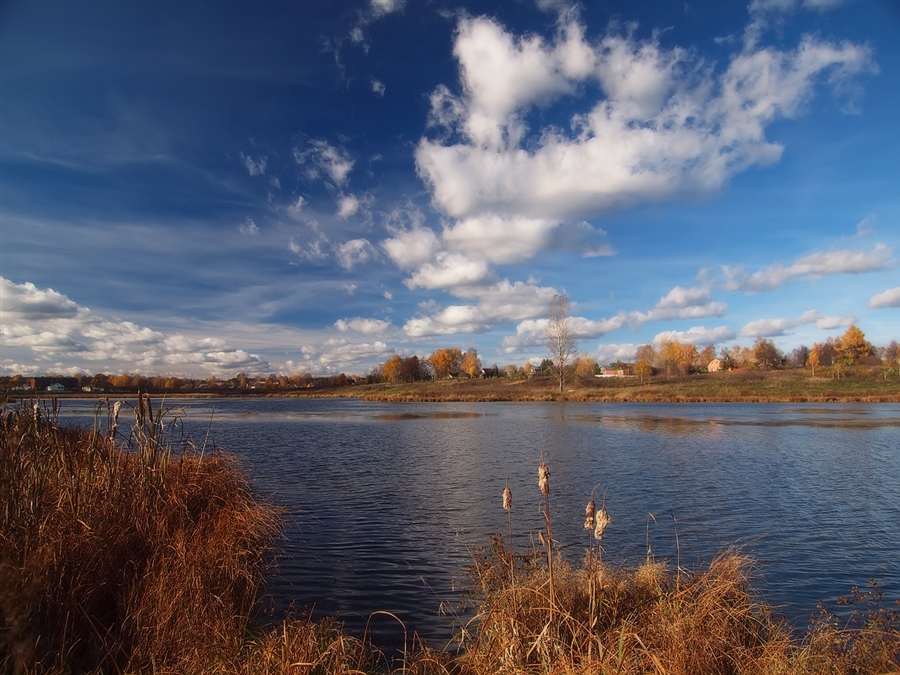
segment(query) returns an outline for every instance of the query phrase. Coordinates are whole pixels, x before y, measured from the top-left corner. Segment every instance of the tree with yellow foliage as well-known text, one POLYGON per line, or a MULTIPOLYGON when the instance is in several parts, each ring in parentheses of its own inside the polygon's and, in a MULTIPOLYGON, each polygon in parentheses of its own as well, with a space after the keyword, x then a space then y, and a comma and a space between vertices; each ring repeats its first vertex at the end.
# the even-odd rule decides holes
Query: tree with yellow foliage
POLYGON ((462 358, 460 365, 460 371, 466 373, 471 378, 475 378, 480 374, 482 366, 476 350, 474 348, 470 348, 462 358))
POLYGON ((585 379, 594 377, 597 365, 595 360, 589 356, 588 352, 583 352, 577 361, 575 366, 576 374, 579 378, 585 379))
POLYGON ((866 340, 864 332, 854 325, 851 325, 845 333, 838 339, 837 344, 838 358, 847 365, 851 365, 868 356, 872 355, 874 351, 873 345, 866 340))
POLYGON ((446 348, 437 350, 427 358, 435 378, 440 379, 459 373, 463 356, 461 350, 457 348, 446 348))

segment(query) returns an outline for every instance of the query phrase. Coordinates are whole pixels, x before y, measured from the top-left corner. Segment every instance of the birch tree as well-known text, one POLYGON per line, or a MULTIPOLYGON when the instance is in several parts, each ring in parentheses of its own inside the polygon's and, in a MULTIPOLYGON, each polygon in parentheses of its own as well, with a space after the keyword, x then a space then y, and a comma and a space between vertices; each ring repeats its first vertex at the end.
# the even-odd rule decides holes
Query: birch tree
POLYGON ((578 345, 574 335, 569 314, 569 302, 567 297, 563 295, 554 295, 551 300, 550 311, 550 319, 547 329, 547 346, 551 356, 552 364, 552 369, 559 382, 559 392, 563 391, 566 372, 578 345))

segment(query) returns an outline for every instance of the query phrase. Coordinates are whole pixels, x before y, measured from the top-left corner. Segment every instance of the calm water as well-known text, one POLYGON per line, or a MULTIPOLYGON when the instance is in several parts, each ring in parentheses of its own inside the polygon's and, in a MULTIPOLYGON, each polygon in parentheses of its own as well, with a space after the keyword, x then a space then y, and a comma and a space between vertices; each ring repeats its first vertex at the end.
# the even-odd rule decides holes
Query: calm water
MULTIPOLYGON (((235 399, 170 401, 165 405, 179 411, 188 432, 240 456, 256 490, 289 508, 290 522, 279 565, 268 586, 277 605, 339 616, 360 633, 367 617, 377 610, 393 613, 435 647, 449 639, 472 548, 487 544, 491 534, 508 530, 500 497, 507 480, 513 492, 513 528, 517 545, 525 547, 542 525, 536 470, 542 452, 550 468, 552 529, 569 560, 579 561, 587 544, 582 511, 595 485, 613 519, 604 536, 605 560, 626 565, 642 561, 649 543, 655 556, 689 567, 736 543, 758 560, 758 587, 781 614, 804 626, 819 600, 830 601, 874 577, 891 598, 900 597, 900 405, 586 404, 377 404, 351 400, 235 399)), ((388 617, 377 615, 372 628, 384 639, 402 639, 402 629, 388 617)), ((62 419, 78 422, 91 407, 87 402, 65 401, 62 419)))

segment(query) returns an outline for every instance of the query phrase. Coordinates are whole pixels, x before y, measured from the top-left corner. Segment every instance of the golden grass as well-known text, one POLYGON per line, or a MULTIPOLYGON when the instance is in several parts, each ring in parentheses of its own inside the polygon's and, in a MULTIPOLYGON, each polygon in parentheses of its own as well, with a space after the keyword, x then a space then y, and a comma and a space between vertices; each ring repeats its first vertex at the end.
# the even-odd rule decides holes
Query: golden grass
MULTIPOLYGON (((459 630, 456 652, 430 650, 413 634, 399 655, 387 656, 365 636, 348 636, 337 621, 287 617, 272 628, 257 621, 254 614, 261 581, 279 525, 279 511, 253 497, 238 464, 225 454, 200 452, 188 441, 177 439, 177 453, 171 452, 172 427, 164 428, 162 415, 143 402, 136 406, 137 424, 124 445, 98 429, 60 429, 53 409, 3 408, 0 425, 0 672, 32 675, 80 673, 232 673, 236 675, 303 674, 491 675, 498 673, 565 675, 867 675, 900 672, 900 611, 889 606, 877 586, 865 593, 855 589, 841 601, 853 612, 843 620, 823 609, 807 633, 797 636, 773 616, 752 590, 752 562, 736 549, 724 552, 703 569, 688 571, 649 558, 634 570, 617 569, 601 561, 598 538, 578 566, 563 559, 553 543, 549 507, 549 475, 541 471, 537 491, 545 491, 546 543, 543 549, 515 556, 500 534, 472 559, 470 601, 476 616, 459 630)), ((609 523, 605 508, 594 512, 594 523, 609 523)), ((504 494, 509 516, 512 537, 512 498, 504 494)), ((615 531, 600 532, 607 546, 615 531)))

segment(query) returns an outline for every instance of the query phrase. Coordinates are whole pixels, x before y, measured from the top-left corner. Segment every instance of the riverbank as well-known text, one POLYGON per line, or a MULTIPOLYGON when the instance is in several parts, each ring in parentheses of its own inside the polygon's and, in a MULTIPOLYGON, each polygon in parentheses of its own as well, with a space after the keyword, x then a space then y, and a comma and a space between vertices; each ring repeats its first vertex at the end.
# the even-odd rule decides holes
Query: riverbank
MULTIPOLYGON (((893 371, 877 368, 848 368, 840 373, 814 377, 804 370, 766 371, 750 370, 671 377, 654 376, 643 381, 636 377, 618 378, 572 378, 560 393, 557 381, 549 377, 521 378, 494 378, 427 380, 406 383, 354 384, 297 389, 244 389, 185 391, 150 390, 151 395, 161 397, 194 398, 287 397, 310 398, 357 398, 368 401, 387 402, 517 402, 537 401, 678 403, 900 403, 900 377, 893 371)), ((62 392, 17 393, 24 400, 62 398, 113 399, 134 396, 136 392, 115 391, 98 393, 62 392)))
MULTIPOLYGON (((94 429, 59 428, 52 409, 24 407, 4 410, 0 420, 0 606, 5 620, 0 638, 0 671, 29 673, 126 672, 187 673, 472 673, 584 673, 761 674, 888 673, 900 667, 900 614, 873 589, 848 595, 852 608, 860 611, 851 624, 825 612, 803 635, 788 630, 753 589, 753 563, 737 551, 730 551, 691 571, 650 557, 633 569, 612 569, 601 558, 602 505, 594 507, 591 553, 580 560, 564 560, 556 549, 539 546, 528 555, 512 557, 500 536, 472 559, 470 598, 476 617, 458 629, 458 641, 447 650, 430 650, 409 634, 401 654, 386 656, 363 635, 347 635, 337 622, 290 618, 260 621, 257 602, 277 539, 280 511, 250 494, 242 469, 229 455, 208 453, 167 435, 172 429, 156 410, 138 405, 135 432, 127 439, 105 431, 115 427, 115 409, 94 429)), ((546 501, 546 542, 552 542, 550 508, 546 501)), ((522 498, 518 494, 509 506, 513 524, 522 498)))
POLYGON ((839 377, 812 377, 803 371, 737 371, 725 373, 702 374, 670 379, 655 377, 643 382, 636 378, 599 378, 572 380, 560 393, 557 383, 547 378, 520 380, 501 378, 424 381, 405 384, 381 384, 350 388, 350 392, 336 391, 329 395, 353 395, 370 401, 425 402, 454 401, 461 402, 522 401, 730 403, 868 402, 875 403, 900 402, 900 377, 885 377, 879 372, 861 371, 839 377))

